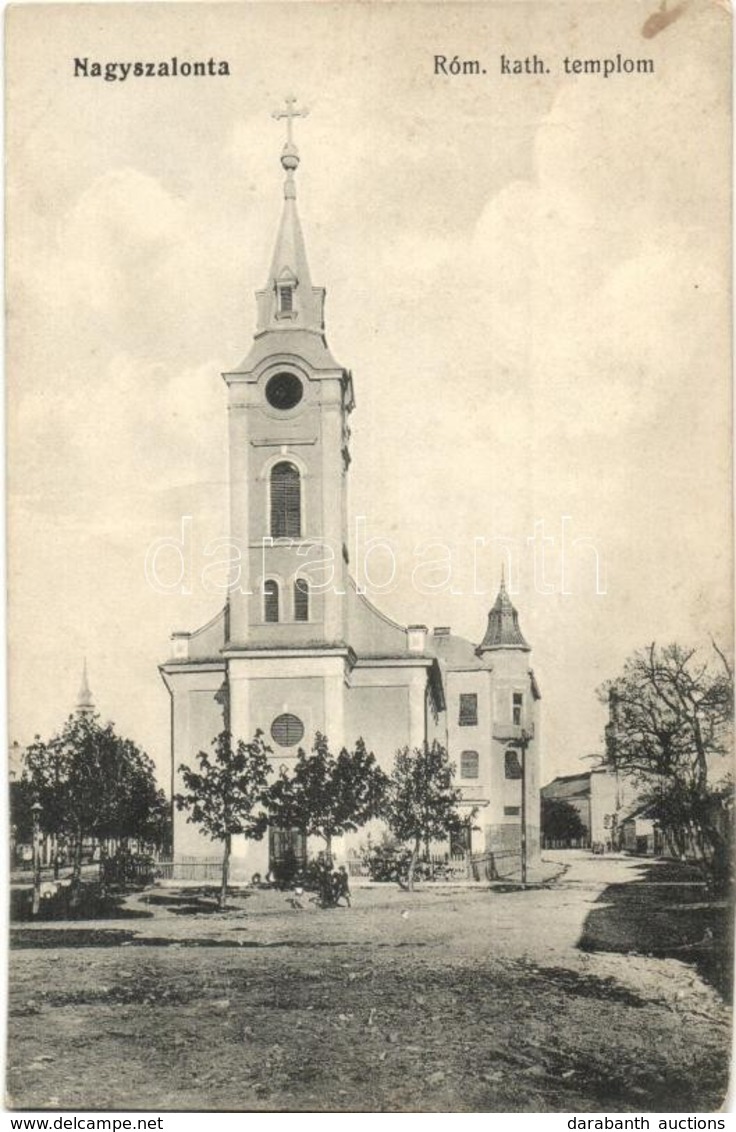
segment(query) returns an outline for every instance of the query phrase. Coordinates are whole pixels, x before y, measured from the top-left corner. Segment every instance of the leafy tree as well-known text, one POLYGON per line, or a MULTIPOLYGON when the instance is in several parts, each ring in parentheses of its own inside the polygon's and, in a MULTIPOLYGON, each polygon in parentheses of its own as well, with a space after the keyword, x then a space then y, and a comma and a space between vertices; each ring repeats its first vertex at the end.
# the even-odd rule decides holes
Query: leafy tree
POLYGON ((119 793, 124 791, 125 803, 112 811, 110 824, 111 836, 120 839, 132 838, 142 845, 162 850, 170 839, 171 817, 171 807, 163 790, 156 785, 152 760, 126 739, 119 750, 117 765, 120 769, 118 779, 119 793), (120 760, 121 752, 124 757, 120 760))
POLYGON ((627 659, 622 675, 599 688, 599 696, 610 705, 610 721, 606 730, 606 757, 608 764, 637 781, 643 788, 653 817, 681 853, 689 846, 696 846, 707 869, 721 873, 728 854, 728 823, 719 819, 718 792, 731 742, 729 724, 733 717, 733 683, 731 669, 721 651, 714 645, 718 660, 702 660, 697 651, 674 644, 659 648, 654 643, 627 659))
POLYGON ((460 829, 465 822, 457 807, 462 801, 462 792, 454 786, 454 765, 449 761, 446 749, 435 740, 431 746, 425 740, 422 747, 411 750, 407 747, 397 751, 392 775, 389 782, 383 812, 390 829, 399 840, 412 843, 412 851, 408 866, 406 882, 408 889, 413 890, 414 874, 422 842, 445 838, 452 832, 460 829))
POLYGON ((328 739, 317 731, 311 753, 299 750, 293 772, 283 771, 269 790, 268 801, 269 811, 275 823, 284 828, 299 828, 308 835, 321 837, 325 842, 326 863, 331 867, 333 838, 358 829, 379 814, 388 779, 363 741, 359 738, 352 752, 343 747, 336 757, 330 752, 328 739))
POLYGON ((570 803, 561 799, 547 798, 542 797, 541 802, 541 820, 543 837, 551 841, 572 841, 584 838, 588 831, 577 809, 570 803))
POLYGON ((11 867, 16 864, 16 854, 18 845, 27 845, 31 843, 33 834, 33 818, 31 809, 34 799, 32 788, 29 782, 22 778, 9 782, 9 803, 11 854, 11 867))
POLYGON ((23 779, 41 806, 39 820, 42 831, 70 844, 72 859, 72 889, 76 894, 81 883, 82 847, 85 838, 97 838, 104 858, 108 840, 147 839, 151 822, 164 806, 164 795, 156 785, 153 762, 135 743, 116 734, 113 723, 101 725, 97 716, 70 716, 60 732, 44 743, 38 736, 26 751, 23 779))
MULTIPOLYGON (((43 742, 38 735, 26 750, 21 781, 31 802, 36 801, 40 803, 39 824, 45 834, 54 836, 57 842, 66 841, 72 846, 77 830, 77 817, 69 791, 70 766, 64 736, 68 731, 75 717, 70 717, 62 732, 43 742)), ((81 872, 81 843, 85 831, 80 830, 78 836, 80 861, 73 882, 78 883, 81 872)), ((58 852, 55 862, 55 874, 58 875, 58 852)))
POLYGON ((172 847, 172 809, 171 802, 163 790, 158 789, 151 800, 146 812, 145 820, 140 824, 139 841, 143 846, 154 849, 165 857, 171 853, 172 847))
POLYGON ((187 820, 200 826, 209 838, 223 842, 222 880, 219 898, 219 909, 225 910, 233 836, 244 836, 249 839, 261 840, 267 828, 267 814, 263 808, 270 766, 269 760, 270 750, 263 742, 262 732, 257 731, 252 741, 234 740, 230 732, 224 729, 213 741, 213 755, 203 751, 198 752, 199 771, 182 764, 179 769, 187 792, 175 796, 177 809, 190 811, 187 820))

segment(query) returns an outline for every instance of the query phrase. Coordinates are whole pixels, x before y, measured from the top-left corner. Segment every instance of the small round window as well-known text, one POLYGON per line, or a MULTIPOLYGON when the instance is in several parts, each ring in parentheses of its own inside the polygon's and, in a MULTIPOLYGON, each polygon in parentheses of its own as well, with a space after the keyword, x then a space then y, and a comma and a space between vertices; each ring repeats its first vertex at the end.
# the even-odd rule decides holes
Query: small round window
POLYGON ((274 720, 271 727, 271 736, 277 744, 283 747, 291 747, 299 743, 304 735, 304 727, 302 721, 295 715, 285 712, 274 720))
POLYGON ((265 393, 267 401, 273 408, 284 411, 294 408, 301 401, 303 394, 303 388, 302 383, 298 377, 291 373, 285 372, 274 375, 266 384, 265 393))

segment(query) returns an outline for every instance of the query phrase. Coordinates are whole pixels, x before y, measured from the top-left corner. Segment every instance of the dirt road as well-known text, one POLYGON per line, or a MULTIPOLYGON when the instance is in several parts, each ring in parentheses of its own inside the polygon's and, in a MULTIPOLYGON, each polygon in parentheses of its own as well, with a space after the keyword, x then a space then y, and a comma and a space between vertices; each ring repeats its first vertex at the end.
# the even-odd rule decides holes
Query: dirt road
POLYGON ((356 891, 352 909, 323 910, 285 893, 262 892, 234 897, 231 911, 221 914, 196 893, 163 890, 128 900, 116 920, 15 926, 12 935, 8 1091, 14 1107, 364 1111, 712 1111, 720 1106, 726 1090, 730 1027, 719 938, 729 920, 679 866, 567 852, 553 855, 569 869, 553 888, 522 892, 429 889, 410 894, 387 888, 356 891))

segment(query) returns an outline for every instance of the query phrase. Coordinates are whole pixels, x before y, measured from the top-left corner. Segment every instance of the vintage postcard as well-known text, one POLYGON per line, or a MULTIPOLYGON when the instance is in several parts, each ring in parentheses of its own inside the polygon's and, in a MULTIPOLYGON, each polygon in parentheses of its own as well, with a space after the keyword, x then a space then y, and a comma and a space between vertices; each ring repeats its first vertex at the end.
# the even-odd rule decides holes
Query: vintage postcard
POLYGON ((6 1103, 12 1110, 49 1110, 47 1128, 111 1127, 72 1120, 98 1110, 132 1113, 129 1129, 174 1127, 183 1112, 466 1112, 566 1114, 564 1128, 647 1128, 723 1129, 728 1084, 732 969, 731 12, 720 0, 483 0, 458 2, 18 4, 6 9, 7 315, 10 914, 6 1103))

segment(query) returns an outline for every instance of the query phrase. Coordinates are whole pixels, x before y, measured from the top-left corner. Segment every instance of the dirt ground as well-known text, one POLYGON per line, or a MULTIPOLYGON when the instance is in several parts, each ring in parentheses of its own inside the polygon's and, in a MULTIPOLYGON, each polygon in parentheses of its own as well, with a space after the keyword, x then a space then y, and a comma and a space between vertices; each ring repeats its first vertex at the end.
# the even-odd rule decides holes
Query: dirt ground
POLYGON ((526 892, 426 889, 411 894, 385 887, 354 892, 352 909, 320 910, 305 897, 267 891, 234 893, 229 912, 219 914, 208 897, 192 890, 158 889, 127 899, 114 920, 15 925, 11 932, 7 1093, 14 1108, 186 1110, 683 1112, 718 1110, 725 1096, 730 1048, 729 975, 730 914, 712 902, 679 866, 570 852, 547 855, 569 867, 557 885, 526 892))

